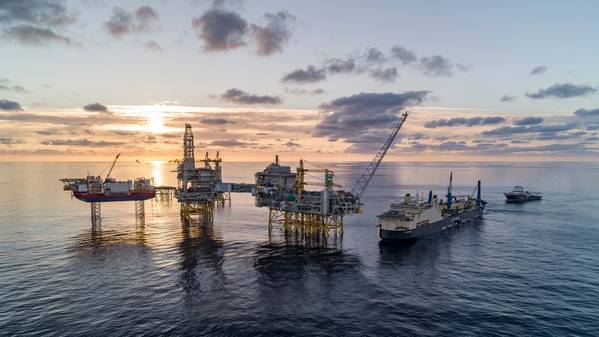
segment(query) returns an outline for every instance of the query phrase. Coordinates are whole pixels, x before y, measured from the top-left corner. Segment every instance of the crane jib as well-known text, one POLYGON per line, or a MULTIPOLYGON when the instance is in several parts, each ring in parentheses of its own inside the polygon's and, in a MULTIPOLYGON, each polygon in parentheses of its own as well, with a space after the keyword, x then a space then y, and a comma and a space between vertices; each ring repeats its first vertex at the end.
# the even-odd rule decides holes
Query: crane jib
POLYGON ((400 118, 399 124, 395 128, 372 160, 362 174, 357 180, 352 188, 351 193, 355 195, 359 199, 360 199, 377 170, 385 155, 390 147, 394 141, 397 135, 403 124, 407 118, 408 114, 406 111, 400 118))

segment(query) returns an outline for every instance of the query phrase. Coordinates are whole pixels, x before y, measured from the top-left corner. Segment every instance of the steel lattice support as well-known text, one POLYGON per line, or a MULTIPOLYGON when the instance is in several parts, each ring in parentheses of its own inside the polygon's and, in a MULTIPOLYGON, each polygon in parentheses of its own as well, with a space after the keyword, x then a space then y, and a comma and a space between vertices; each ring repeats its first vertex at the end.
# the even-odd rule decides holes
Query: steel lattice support
POLYGON ((135 203, 135 208, 136 224, 139 225, 144 225, 145 223, 145 207, 144 200, 136 200, 135 203))
POLYGON ((214 201, 200 201, 198 202, 185 202, 181 203, 181 216, 184 221, 190 222, 196 214, 199 218, 200 222, 211 224, 213 223, 214 215, 214 201))
POLYGON ((343 231, 343 215, 324 215, 315 213, 284 211, 271 208, 269 210, 269 231, 275 223, 282 225, 284 230, 289 231, 287 230, 309 233, 313 233, 322 231, 326 236, 330 229, 331 230, 342 235, 343 231))
POLYGON ((216 201, 216 206, 220 208, 227 206, 231 206, 231 193, 229 192, 220 192, 217 194, 216 201))
POLYGON ((91 220, 92 226, 95 230, 95 228, 99 228, 101 225, 101 209, 100 202, 93 202, 90 204, 91 214, 91 220))

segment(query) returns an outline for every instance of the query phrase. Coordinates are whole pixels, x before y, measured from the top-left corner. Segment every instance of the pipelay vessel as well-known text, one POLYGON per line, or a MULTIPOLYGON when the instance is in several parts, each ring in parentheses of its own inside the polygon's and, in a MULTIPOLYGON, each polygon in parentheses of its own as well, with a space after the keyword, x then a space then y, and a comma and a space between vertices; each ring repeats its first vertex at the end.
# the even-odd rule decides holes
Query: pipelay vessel
POLYGON ((121 153, 116 156, 104 180, 99 176, 93 176, 89 175, 85 178, 68 178, 60 179, 64 184, 64 190, 70 190, 76 199, 86 202, 108 202, 146 200, 155 197, 155 191, 149 179, 143 178, 138 178, 134 180, 118 181, 111 177, 110 175, 121 153))
POLYGON ((409 193, 398 203, 391 205, 389 210, 377 216, 379 237, 384 241, 392 241, 411 240, 445 231, 452 228, 479 221, 487 202, 481 199, 481 182, 478 181, 476 189, 476 199, 471 196, 463 197, 452 196, 452 174, 450 174, 450 181, 447 193, 447 201, 440 200, 429 191, 428 201, 421 197, 412 197, 409 193))

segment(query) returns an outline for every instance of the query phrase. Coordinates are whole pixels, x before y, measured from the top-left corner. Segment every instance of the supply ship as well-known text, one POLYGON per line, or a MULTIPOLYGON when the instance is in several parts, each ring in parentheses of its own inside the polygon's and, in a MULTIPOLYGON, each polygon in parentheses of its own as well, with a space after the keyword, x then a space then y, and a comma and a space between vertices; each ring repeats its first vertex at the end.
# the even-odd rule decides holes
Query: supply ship
POLYGON ((542 198, 541 194, 537 192, 530 192, 526 190, 521 186, 514 186, 513 191, 504 193, 507 203, 522 203, 530 201, 534 201, 541 200, 542 198))
POLYGON ((134 180, 118 181, 110 176, 121 153, 116 155, 105 179, 103 179, 99 176, 95 176, 89 175, 85 178, 65 178, 60 180, 64 185, 63 189, 72 191, 72 195, 79 200, 86 202, 109 202, 126 201, 147 200, 155 197, 155 192, 150 179, 142 178, 138 178, 134 180))
POLYGON ((477 196, 457 197, 452 195, 452 173, 450 178, 446 201, 440 200, 430 190, 427 201, 422 197, 412 197, 409 193, 398 203, 392 204, 389 210, 377 216, 378 220, 378 230, 380 239, 384 241, 393 241, 412 240, 442 232, 452 228, 477 222, 482 218, 482 214, 487 202, 481 199, 481 182, 478 181, 475 191, 477 196))

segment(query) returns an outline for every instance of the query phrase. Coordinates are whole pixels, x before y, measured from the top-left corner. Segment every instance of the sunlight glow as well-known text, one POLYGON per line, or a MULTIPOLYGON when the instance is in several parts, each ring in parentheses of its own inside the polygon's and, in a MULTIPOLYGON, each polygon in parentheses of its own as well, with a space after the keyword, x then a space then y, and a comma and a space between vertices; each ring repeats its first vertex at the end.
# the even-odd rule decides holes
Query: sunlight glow
POLYGON ((164 126, 163 119, 161 114, 157 112, 151 112, 148 116, 148 131, 156 133, 166 132, 166 127, 164 126))

